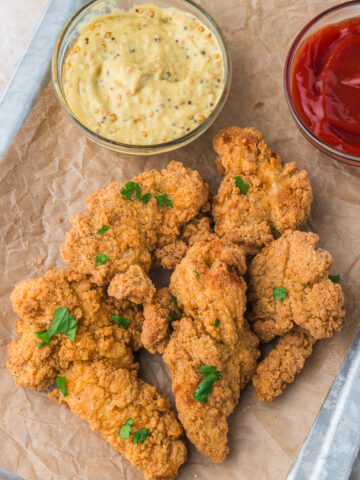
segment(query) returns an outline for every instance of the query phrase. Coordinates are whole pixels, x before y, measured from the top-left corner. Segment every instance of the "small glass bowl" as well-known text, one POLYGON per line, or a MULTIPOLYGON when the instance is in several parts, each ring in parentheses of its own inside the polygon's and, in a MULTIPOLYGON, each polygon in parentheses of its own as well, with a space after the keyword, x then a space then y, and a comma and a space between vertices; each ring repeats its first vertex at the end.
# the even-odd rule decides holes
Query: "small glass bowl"
POLYGON ((222 32, 219 27, 206 11, 190 0, 152 0, 151 3, 161 8, 173 7, 186 12, 190 13, 207 26, 219 43, 223 60, 224 76, 224 83, 221 95, 211 114, 198 126, 186 135, 168 142, 152 145, 138 145, 122 143, 114 141, 95 133, 80 122, 72 111, 67 102, 62 83, 62 71, 66 54, 78 35, 82 28, 99 17, 110 14, 115 10, 129 11, 134 7, 147 2, 140 0, 91 0, 77 11, 66 23, 60 34, 55 47, 52 60, 52 78, 56 94, 61 105, 70 118, 90 140, 103 147, 118 152, 135 155, 149 155, 167 152, 181 147, 193 141, 208 129, 216 119, 223 107, 228 95, 230 87, 232 72, 231 60, 229 48, 222 32))
POLYGON ((285 63, 284 74, 284 86, 286 99, 291 113, 298 127, 304 136, 318 149, 329 156, 347 164, 360 166, 360 157, 356 155, 341 151, 328 144, 316 136, 305 124, 298 113, 293 100, 291 84, 294 61, 300 48, 308 37, 324 26, 339 23, 345 20, 360 16, 360 0, 354 0, 340 4, 328 9, 317 16, 312 20, 302 29, 293 42, 291 46, 285 63))

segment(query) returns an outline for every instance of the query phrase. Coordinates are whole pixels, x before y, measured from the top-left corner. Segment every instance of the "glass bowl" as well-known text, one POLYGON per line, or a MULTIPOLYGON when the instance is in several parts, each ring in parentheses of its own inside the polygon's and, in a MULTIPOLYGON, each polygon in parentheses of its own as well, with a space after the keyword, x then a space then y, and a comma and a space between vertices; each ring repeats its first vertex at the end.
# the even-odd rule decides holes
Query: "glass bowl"
POLYGON ((151 145, 138 145, 122 143, 108 139, 90 130, 78 120, 67 102, 62 83, 62 71, 66 54, 69 49, 83 28, 98 17, 111 14, 115 10, 129 11, 134 7, 147 2, 140 0, 91 0, 77 11, 66 23, 60 34, 55 47, 52 60, 52 78, 56 94, 61 105, 74 124, 93 142, 108 149, 118 152, 135 155, 148 155, 166 152, 179 148, 193 141, 208 129, 218 116, 223 107, 228 95, 231 81, 232 70, 230 52, 224 36, 219 27, 206 11, 190 0, 152 0, 152 4, 161 8, 173 7, 192 14, 206 26, 217 40, 220 47, 223 60, 224 76, 224 82, 222 91, 218 101, 210 115, 198 126, 187 134, 174 140, 159 144, 151 145))
POLYGON ((291 113, 298 127, 304 136, 318 149, 329 156, 348 164, 360 166, 360 157, 356 155, 341 151, 328 144, 316 136, 305 124, 298 113, 293 99, 291 82, 292 78, 292 70, 296 56, 300 48, 308 37, 324 26, 338 23, 345 20, 360 16, 360 0, 355 0, 340 4, 328 9, 317 16, 304 27, 296 37, 291 46, 285 63, 284 74, 284 86, 286 99, 291 113))

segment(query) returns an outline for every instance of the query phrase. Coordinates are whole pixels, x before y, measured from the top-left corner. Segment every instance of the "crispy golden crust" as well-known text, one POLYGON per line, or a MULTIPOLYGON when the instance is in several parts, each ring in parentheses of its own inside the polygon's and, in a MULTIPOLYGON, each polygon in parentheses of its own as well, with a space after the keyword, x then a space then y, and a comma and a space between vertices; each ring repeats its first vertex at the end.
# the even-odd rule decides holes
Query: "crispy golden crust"
POLYGON ((141 336, 141 340, 145 348, 152 353, 163 353, 170 337, 172 326, 172 321, 179 319, 179 313, 171 299, 171 294, 168 288, 162 288, 156 292, 151 302, 144 305, 144 321, 141 336))
POLYGON ((108 293, 109 295, 121 300, 128 300, 136 304, 140 304, 151 301, 152 298, 155 293, 155 288, 148 276, 145 273, 142 268, 137 265, 131 265, 128 269, 125 274, 117 274, 112 280, 108 288, 108 293))
POLYGON ((315 234, 297 231, 287 231, 284 235, 264 248, 251 262, 248 273, 248 299, 250 306, 250 310, 247 316, 262 341, 268 342, 277 335, 283 335, 292 329, 296 325, 301 326, 316 339, 331 337, 333 333, 341 329, 344 312, 342 308, 344 301, 341 286, 332 282, 328 278, 333 261, 331 255, 324 249, 314 249, 319 237, 315 234), (274 299, 273 290, 275 286, 284 286, 287 292, 287 297, 281 301, 274 299))
POLYGON ((141 193, 166 194, 173 203, 173 209, 169 206, 161 206, 153 195, 146 204, 133 195, 133 201, 127 200, 120 192, 125 183, 111 183, 106 188, 95 191, 86 200, 88 215, 80 213, 74 215, 69 219, 73 226, 72 231, 67 233, 64 245, 62 247, 62 256, 65 262, 81 273, 89 274, 94 282, 100 285, 110 282, 116 274, 125 273, 130 265, 139 265, 147 273, 152 263, 152 254, 156 248, 162 248, 176 240, 182 226, 194 218, 208 201, 209 191, 208 185, 203 182, 198 172, 184 166, 178 162, 171 162, 168 167, 160 172, 155 170, 145 172, 132 180, 141 186, 141 193), (98 253, 106 254, 109 259, 102 265, 97 266, 95 259, 98 253), (110 227, 103 235, 95 233, 105 224, 110 227))
POLYGON ((179 467, 186 459, 186 448, 182 438, 182 429, 170 407, 170 402, 160 395, 156 389, 137 378, 138 363, 134 363, 132 351, 141 348, 140 337, 143 317, 139 307, 127 301, 119 301, 107 296, 104 288, 90 283, 87 277, 68 269, 48 270, 43 278, 25 280, 16 287, 11 296, 14 310, 20 317, 16 327, 19 337, 9 345, 10 358, 7 365, 17 384, 38 390, 53 385, 57 376, 65 376, 68 396, 64 398, 56 388, 50 396, 60 402, 64 402, 78 415, 89 422, 91 428, 101 430, 102 436, 118 451, 124 454, 134 465, 143 470, 148 480, 170 480, 174 478, 179 467), (38 349, 39 340, 34 332, 49 329, 55 309, 64 305, 79 324, 73 343, 63 333, 52 336, 50 345, 38 349), (130 416, 134 422, 134 429, 149 428, 149 438, 142 444, 133 444, 120 438, 117 433, 130 416), (122 328, 111 318, 113 314, 127 318, 130 322, 128 329, 122 328))
POLYGON ((209 216, 201 212, 198 216, 189 222, 183 227, 179 238, 173 242, 168 244, 161 248, 157 248, 154 253, 154 266, 161 266, 166 269, 174 269, 180 262, 185 255, 189 247, 193 245, 196 242, 202 240, 206 240, 213 232, 211 224, 211 220, 209 216))
POLYGON ((215 462, 219 463, 223 461, 228 453, 227 440, 227 417, 233 410, 239 398, 240 384, 243 388, 255 369, 258 356, 257 339, 244 322, 243 314, 245 309, 245 281, 238 275, 244 273, 246 269, 244 253, 239 247, 213 235, 206 241, 199 241, 190 248, 182 261, 176 268, 171 278, 170 289, 184 313, 183 318, 178 322, 173 322, 174 330, 164 354, 164 360, 170 370, 172 377, 172 387, 180 420, 184 426, 188 437, 194 443, 198 450, 208 456, 215 462), (215 382, 207 403, 194 400, 194 393, 203 379, 198 369, 203 365, 212 365, 222 373, 222 379, 215 382))
POLYGON ((261 133, 255 128, 228 127, 214 137, 214 149, 218 154, 217 165, 220 174, 224 177, 219 190, 213 201, 213 214, 215 222, 215 232, 242 246, 246 253, 252 255, 258 253, 262 247, 272 241, 274 228, 281 234, 288 229, 296 229, 304 224, 310 213, 312 198, 312 190, 307 171, 299 171, 295 162, 283 165, 281 157, 269 149, 265 142, 261 133), (246 194, 242 194, 233 179, 239 175, 243 181, 250 186, 246 194))
POLYGON ((243 328, 239 337, 237 348, 237 352, 239 357, 240 373, 240 390, 244 389, 246 385, 250 382, 257 368, 258 360, 260 356, 259 345, 259 340, 257 336, 251 329, 245 318, 243 328))
POLYGON ((57 388, 49 395, 52 399, 66 405, 77 415, 82 419, 88 422, 92 430, 99 430, 103 438, 112 445, 114 449, 122 454, 135 466, 142 470, 146 480, 170 480, 174 479, 181 464, 185 462, 187 455, 186 447, 183 441, 183 431, 174 414, 171 410, 170 402, 157 392, 156 388, 145 383, 136 376, 136 370, 118 369, 105 360, 91 363, 75 363, 70 369, 65 371, 67 396, 63 397, 57 388), (119 436, 120 428, 127 422, 130 417, 133 421, 132 432, 129 439, 124 439, 119 436), (141 429, 149 429, 149 435, 143 443, 132 443, 133 433, 141 429))
POLYGON ((300 328, 295 327, 292 331, 279 338, 276 346, 270 353, 258 366, 255 374, 252 380, 255 388, 258 399, 262 401, 271 401, 282 393, 288 384, 293 382, 296 374, 301 371, 307 358, 311 355, 313 345, 316 341, 313 337, 300 328))
POLYGON ((85 276, 69 269, 47 270, 44 277, 26 280, 20 283, 11 294, 13 309, 20 317, 16 324, 16 331, 20 338, 15 339, 9 346, 9 359, 7 367, 19 386, 40 390, 53 384, 59 372, 69 367, 72 362, 77 361, 97 360, 104 357, 119 367, 131 366, 133 362, 132 350, 140 349, 140 336, 143 319, 142 313, 136 306, 107 297, 105 290, 89 282, 85 276), (47 330, 52 321, 55 309, 64 305, 79 324, 73 344, 63 333, 52 336, 51 344, 38 349, 39 341, 34 332, 47 330), (128 330, 119 327, 112 319, 112 313, 130 319, 130 325, 128 330))

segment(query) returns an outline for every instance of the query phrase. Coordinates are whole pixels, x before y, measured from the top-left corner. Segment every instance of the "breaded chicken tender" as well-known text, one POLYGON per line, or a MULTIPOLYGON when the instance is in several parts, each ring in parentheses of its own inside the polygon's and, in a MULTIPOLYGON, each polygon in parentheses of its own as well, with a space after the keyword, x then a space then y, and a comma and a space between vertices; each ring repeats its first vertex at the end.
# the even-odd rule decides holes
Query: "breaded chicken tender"
POLYGON ((276 397, 282 394, 288 384, 293 382, 296 374, 300 373, 304 366, 306 359, 311 355, 313 344, 317 341, 310 334, 298 327, 294 327, 290 332, 279 338, 276 346, 269 354, 259 365, 255 374, 252 380, 255 388, 258 399, 262 401, 271 401, 276 397))
POLYGON ((250 128, 228 127, 217 134, 214 139, 214 148, 218 156, 216 161, 219 173, 223 178, 218 193, 214 198, 212 211, 215 222, 215 232, 222 237, 227 238, 241 246, 246 254, 253 255, 259 252, 263 246, 271 242, 277 233, 282 234, 288 229, 294 230, 300 228, 309 217, 312 200, 312 190, 307 171, 299 171, 295 162, 283 164, 281 157, 270 149, 265 142, 262 134, 254 127, 250 128))
POLYGON ((328 278, 333 262, 331 255, 325 250, 315 248, 318 238, 317 234, 288 230, 281 237, 265 247, 251 262, 248 273, 248 299, 250 307, 247 317, 252 324, 253 328, 263 342, 268 342, 276 336, 281 336, 276 347, 259 366, 253 380, 259 399, 268 401, 280 394, 287 384, 293 381, 295 374, 300 372, 306 359, 311 353, 313 344, 319 339, 328 338, 341 329, 344 314, 343 305, 344 301, 341 286, 333 282, 328 278))
POLYGON ((55 399, 67 403, 74 412, 89 422, 92 429, 100 429, 103 437, 118 451, 122 453, 136 466, 144 471, 147 480, 174 479, 179 468, 186 458, 186 448, 182 438, 183 431, 170 407, 170 402, 158 393, 156 389, 136 377, 139 366, 131 353, 141 347, 140 335, 143 321, 143 316, 140 307, 128 301, 120 301, 107 296, 105 288, 91 283, 88 277, 69 269, 48 270, 44 277, 22 281, 14 290, 11 296, 14 311, 20 316, 15 328, 20 338, 14 340, 9 346, 10 357, 7 366, 18 385, 38 390, 52 386, 58 376, 65 376, 66 398, 56 389, 49 395, 55 399), (54 321, 57 309, 65 309, 78 324, 72 341, 65 332, 52 334, 49 345, 42 345, 35 332, 45 332, 54 321), (129 418, 133 419, 133 432, 144 429, 149 429, 148 438, 141 443, 119 437, 119 431, 129 418))
POLYGON ((183 441, 183 430, 171 408, 170 401, 159 394, 156 388, 147 384, 137 377, 136 370, 118 368, 106 360, 101 361, 76 363, 63 373, 66 378, 66 398, 56 388, 49 396, 60 403, 65 404, 78 416, 89 423, 91 429, 100 431, 101 435, 114 449, 122 454, 135 466, 143 471, 146 480, 171 480, 176 477, 179 466, 186 461, 187 454, 186 447, 183 441), (131 432, 128 438, 122 438, 119 434, 120 428, 131 419, 131 432), (143 442, 134 443, 134 433, 144 429, 148 430, 148 434, 143 442))
MULTIPOLYGON (((70 218, 73 228, 67 235, 61 251, 63 260, 73 268, 81 273, 90 275, 93 282, 100 286, 110 282, 119 274, 126 274, 131 265, 138 265, 146 275, 154 261, 153 255, 156 249, 158 260, 162 258, 162 250, 177 240, 183 227, 197 216, 202 208, 208 203, 209 187, 205 184, 197 171, 184 167, 180 162, 171 162, 165 170, 159 171, 154 170, 140 174, 130 182, 110 183, 106 188, 95 191, 85 200, 89 214, 77 213, 70 218), (105 232, 100 233, 103 226, 108 227, 105 232)), ((120 295, 127 290, 120 288, 119 283, 127 280, 124 276, 117 280, 115 292, 120 295)))
POLYGON ((9 353, 8 369, 19 386, 40 390, 54 384, 57 375, 76 361, 87 361, 105 358, 118 367, 132 368, 133 361, 132 350, 138 350, 141 346, 140 337, 143 320, 141 309, 130 302, 116 300, 107 296, 104 288, 91 283, 86 276, 69 269, 49 269, 44 277, 25 280, 15 287, 11 295, 13 310, 20 317, 15 326, 19 338, 13 340, 8 347, 9 353), (65 334, 56 334, 51 339, 51 343, 39 349, 40 340, 35 333, 47 330, 52 322, 55 308, 66 307, 78 325, 74 341, 72 343, 65 334), (129 319, 128 329, 120 328, 112 318, 112 314, 129 319))
POLYGON ((141 340, 144 347, 151 353, 158 353, 163 354, 169 340, 173 328, 172 323, 181 318, 182 310, 177 308, 169 289, 165 287, 156 292, 151 302, 144 305, 144 318, 145 318, 141 335, 141 340))
POLYGON ((172 321, 171 326, 174 330, 164 351, 164 360, 170 370, 172 378, 172 387, 180 420, 184 427, 189 438, 199 450, 217 463, 223 462, 228 452, 227 441, 228 428, 226 418, 234 410, 239 398, 240 388, 244 387, 255 371, 259 354, 257 337, 250 329, 243 317, 246 301, 245 296, 246 284, 240 275, 245 273, 246 267, 244 254, 241 248, 212 234, 206 241, 198 241, 191 247, 172 275, 169 290, 164 289, 157 293, 157 303, 145 307, 144 312, 145 319, 142 337, 145 346, 151 351, 151 341, 153 341, 153 349, 162 352, 170 333, 169 316, 172 321), (204 379, 199 367, 207 366, 220 373, 221 378, 214 382, 207 398, 200 402, 194 398, 195 392, 204 379))

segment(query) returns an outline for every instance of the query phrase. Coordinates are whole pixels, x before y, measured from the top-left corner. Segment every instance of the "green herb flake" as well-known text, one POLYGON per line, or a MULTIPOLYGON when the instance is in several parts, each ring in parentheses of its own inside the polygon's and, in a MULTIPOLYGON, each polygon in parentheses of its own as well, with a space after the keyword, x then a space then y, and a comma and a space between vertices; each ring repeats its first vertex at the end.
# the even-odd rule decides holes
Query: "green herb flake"
POLYGON ((277 234, 278 232, 277 228, 273 225, 270 225, 270 228, 273 234, 277 234))
POLYGON ((199 274, 195 269, 195 275, 197 279, 199 278, 199 274))
POLYGON ((159 205, 162 207, 171 206, 169 207, 173 208, 173 201, 167 197, 167 194, 162 194, 158 195, 154 194, 154 196, 156 199, 159 205))
POLYGON ((181 314, 183 313, 183 310, 179 307, 177 299, 175 296, 171 295, 171 300, 173 303, 178 312, 181 314))
POLYGON ((63 307, 56 308, 54 313, 52 322, 48 330, 39 332, 35 332, 37 337, 43 341, 38 345, 38 349, 42 348, 42 347, 51 343, 51 337, 56 334, 62 333, 66 334, 70 341, 74 342, 76 331, 78 327, 78 322, 74 320, 72 316, 66 307, 62 306, 63 307))
POLYGON ((199 386, 195 391, 193 396, 196 401, 207 403, 208 402, 208 398, 211 392, 214 382, 218 381, 222 378, 222 374, 216 370, 216 367, 208 365, 204 365, 199 368, 199 372, 203 375, 205 379, 201 382, 199 386))
POLYGON ((152 194, 150 193, 146 193, 139 199, 145 204, 147 204, 150 199, 152 194))
POLYGON ((235 181, 236 186, 238 187, 241 193, 241 194, 245 195, 250 187, 251 186, 244 182, 240 176, 235 176, 237 177, 233 177, 233 178, 235 181))
POLYGON ((340 279, 340 275, 339 274, 337 275, 328 275, 329 280, 330 280, 334 283, 336 284, 339 283, 340 279))
POLYGON ((109 226, 105 225, 103 225, 96 233, 100 235, 103 235, 105 232, 109 230, 109 226))
POLYGON ((146 439, 148 437, 149 431, 148 429, 141 429, 134 433, 132 441, 133 444, 138 443, 143 443, 146 439))
POLYGON ((102 265, 108 260, 108 256, 106 254, 98 253, 96 257, 96 265, 98 266, 102 265))
POLYGON ((133 421, 130 417, 125 424, 120 428, 119 435, 122 439, 129 439, 132 427, 130 426, 133 425, 133 421))
POLYGON ((122 195, 129 201, 133 201, 132 196, 132 195, 135 191, 135 196, 137 199, 141 199, 141 189, 138 183, 130 181, 125 183, 125 187, 122 187, 120 191, 121 195, 122 195))
POLYGON ((178 320, 173 313, 171 313, 170 320, 170 324, 169 324, 171 332, 172 330, 173 332, 174 328, 172 324, 173 322, 178 320))
POLYGON ((119 327, 123 328, 127 331, 130 324, 130 320, 125 317, 122 317, 115 314, 113 314, 112 317, 113 320, 117 323, 119 327))
POLYGON ((56 383, 64 397, 68 396, 67 395, 66 390, 66 385, 65 387, 66 381, 66 377, 57 376, 56 379, 56 383))
POLYGON ((281 302, 287 297, 287 292, 284 286, 275 286, 273 289, 273 297, 277 300, 281 302))
POLYGON ((214 323, 214 327, 217 328, 219 326, 220 322, 218 318, 216 318, 214 323))

